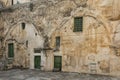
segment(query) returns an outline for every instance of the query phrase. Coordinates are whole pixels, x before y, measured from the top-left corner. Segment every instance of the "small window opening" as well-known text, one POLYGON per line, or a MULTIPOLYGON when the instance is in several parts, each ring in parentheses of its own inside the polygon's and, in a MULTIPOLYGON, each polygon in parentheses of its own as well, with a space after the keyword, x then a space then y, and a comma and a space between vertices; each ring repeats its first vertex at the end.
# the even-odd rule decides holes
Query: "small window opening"
POLYGON ((14 3, 14 1, 12 0, 12 6, 14 3))
POLYGON ((22 28, 24 31, 25 27, 25 23, 22 23, 22 28))
POLYGON ((30 11, 33 11, 33 3, 29 3, 31 4, 29 5, 30 11))
POLYGON ((18 4, 21 2, 17 1, 17 5, 18 4))
POLYGON ((26 47, 28 47, 28 39, 26 42, 26 47))
POLYGON ((59 48, 60 46, 60 36, 57 36, 56 39, 56 47, 59 48))
POLYGON ((35 36, 37 36, 37 33, 35 33, 35 36))
POLYGON ((75 17, 74 20, 74 30, 72 31, 77 32, 82 32, 83 30, 83 17, 75 17))
POLYGON ((41 53, 41 49, 39 48, 34 48, 34 53, 41 53))

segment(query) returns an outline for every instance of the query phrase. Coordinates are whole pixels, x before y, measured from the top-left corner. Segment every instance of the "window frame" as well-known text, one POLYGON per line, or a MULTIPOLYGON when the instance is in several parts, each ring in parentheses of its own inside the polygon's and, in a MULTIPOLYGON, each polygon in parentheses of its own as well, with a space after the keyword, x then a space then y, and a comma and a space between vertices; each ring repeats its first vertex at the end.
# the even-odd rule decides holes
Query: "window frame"
POLYGON ((14 43, 8 43, 8 58, 14 58, 14 52, 15 54, 14 49, 14 43), (10 48, 11 50, 10 45, 12 45, 12 51, 13 49, 12 53, 12 57, 11 55, 10 52, 11 54, 10 48))
POLYGON ((74 27, 73 32, 82 32, 83 30, 83 17, 74 17, 74 27))
POLYGON ((34 53, 41 53, 42 49, 40 48, 34 48, 34 53))
POLYGON ((60 41, 60 36, 56 36, 56 47, 59 48, 60 47, 60 43, 61 39, 60 41))

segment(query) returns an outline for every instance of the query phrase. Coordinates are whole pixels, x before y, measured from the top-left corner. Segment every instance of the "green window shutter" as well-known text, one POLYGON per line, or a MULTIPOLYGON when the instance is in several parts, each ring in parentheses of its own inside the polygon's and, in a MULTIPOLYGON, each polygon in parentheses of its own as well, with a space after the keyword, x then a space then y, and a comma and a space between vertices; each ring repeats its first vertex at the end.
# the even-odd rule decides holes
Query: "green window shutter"
POLYGON ((75 17, 74 20, 74 30, 72 31, 76 32, 79 32, 83 30, 83 17, 75 17))
POLYGON ((41 56, 35 56, 34 59, 34 68, 39 69, 41 68, 41 56))
POLYGON ((59 36, 57 37, 56 38, 56 47, 60 47, 60 36, 59 36))
POLYGON ((60 56, 54 56, 54 68, 58 68, 60 71, 62 67, 62 57, 60 56))
POLYGON ((14 44, 13 43, 9 43, 8 46, 8 56, 9 58, 13 58, 14 56, 14 44))

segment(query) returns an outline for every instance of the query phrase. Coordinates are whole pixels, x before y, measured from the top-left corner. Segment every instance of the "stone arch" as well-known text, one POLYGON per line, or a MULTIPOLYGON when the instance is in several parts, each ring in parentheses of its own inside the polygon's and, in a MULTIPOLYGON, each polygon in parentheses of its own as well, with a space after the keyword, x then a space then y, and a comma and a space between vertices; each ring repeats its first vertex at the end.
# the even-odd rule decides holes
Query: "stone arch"
MULTIPOLYGON (((110 36, 111 31, 112 33, 112 28, 108 20, 102 17, 102 15, 97 15, 94 13, 93 13, 89 10, 88 10, 83 13, 83 17, 90 17, 97 21, 99 24, 103 25, 103 26, 105 29, 107 37, 110 43, 111 41, 112 43, 112 40, 110 36)), ((66 24, 70 21, 69 20, 73 18, 73 16, 72 16, 68 17, 68 19, 64 22, 60 23, 63 24, 59 26, 61 27, 56 28, 55 31, 60 29, 61 28, 66 24)))
POLYGON ((5 34, 4 39, 6 42, 6 39, 11 32, 13 31, 17 24, 22 23, 22 22, 26 23, 30 22, 35 28, 40 36, 41 34, 41 33, 37 27, 34 23, 34 22, 29 21, 25 20, 20 20, 16 22, 10 25, 10 26, 7 33, 5 34))
MULTIPOLYGON (((20 43, 22 42, 20 41, 19 43, 20 38, 17 39, 15 35, 15 38, 10 40, 14 40, 16 44, 17 54, 16 53, 17 57, 15 57, 15 65, 21 65, 21 64, 25 66, 23 67, 29 67, 30 63, 28 62, 30 61, 29 57, 32 57, 29 55, 33 54, 33 49, 38 47, 39 45, 42 49, 43 46, 41 46, 44 42, 43 40, 40 45, 39 43, 40 43, 41 37, 44 41, 44 37, 42 36, 40 35, 42 34, 40 34, 36 36, 35 33, 37 33, 37 35, 39 30, 35 28, 37 27, 32 24, 34 23, 31 23, 25 20, 20 20, 18 23, 18 21, 10 25, 10 27, 7 33, 6 33, 4 42, 5 44, 4 45, 5 47, 7 43, 7 39, 8 39, 10 34, 15 31, 16 35, 17 34, 15 30, 17 29, 15 28, 19 29, 17 27, 19 26, 16 26, 23 22, 26 23, 27 23, 29 24, 25 27, 28 28, 24 31, 28 32, 28 36, 27 37, 29 38, 30 35, 31 37, 30 38, 32 39, 32 38, 36 38, 34 39, 30 41, 31 40, 27 39, 23 40, 24 42, 25 40, 25 42, 20 43), (30 47, 26 47, 26 44, 26 40, 28 40, 29 42, 30 47), (29 34, 31 30, 32 30, 32 31, 34 34, 33 33, 32 36, 31 35, 31 34, 30 34, 29 34), (35 45, 33 45, 34 42, 35 45), (39 44, 37 45, 36 46, 37 43, 39 44), (30 24, 30 28, 29 26, 30 24), (29 27, 30 29, 28 29, 29 27), (36 39, 38 40, 34 40, 36 39), (38 43, 37 41, 38 41, 39 41, 38 43), (22 56, 21 54, 22 52, 22 56), (26 55, 26 59, 25 57, 26 55), (27 66, 26 64, 27 62, 27 66), (30 51, 27 51, 28 50, 30 51), (26 54, 27 53, 29 54, 26 54)), ((21 27, 20 25, 19 27, 21 27)), ((14 34, 13 35, 14 37, 14 34)))
POLYGON ((87 12, 85 12, 84 16, 93 18, 95 20, 100 24, 103 25, 103 26, 105 29, 107 37, 110 43, 112 42, 110 35, 111 31, 112 33, 112 28, 109 22, 107 21, 109 20, 103 19, 104 18, 100 16, 102 15, 95 15, 94 13, 90 14, 87 14, 87 12))

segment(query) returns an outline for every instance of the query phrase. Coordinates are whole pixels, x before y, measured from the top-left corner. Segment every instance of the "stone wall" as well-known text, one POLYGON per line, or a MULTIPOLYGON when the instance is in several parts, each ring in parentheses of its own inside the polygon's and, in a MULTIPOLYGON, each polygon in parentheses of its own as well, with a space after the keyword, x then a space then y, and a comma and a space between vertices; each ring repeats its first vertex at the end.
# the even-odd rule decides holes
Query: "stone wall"
POLYGON ((93 73, 97 74, 101 74, 116 75, 116 73, 120 73, 119 67, 120 67, 119 63, 120 63, 119 57, 120 53, 119 51, 120 47, 119 42, 119 9, 119 0, 93 0, 80 0, 43 0, 45 1, 40 0, 38 1, 34 1, 30 3, 20 4, 11 6, 12 12, 1 12, 2 21, 4 24, 4 42, 3 46, 5 47, 6 51, 6 57, 7 55, 7 46, 8 42, 14 42, 16 45, 16 50, 15 54, 16 56, 14 61, 14 65, 21 65, 24 67, 28 67, 32 69, 34 68, 34 64, 33 60, 35 55, 40 55, 43 57, 42 62, 43 70, 53 70, 54 66, 54 58, 52 58, 56 55, 62 56, 62 71, 75 72, 93 73), (83 32, 73 32, 74 24, 74 17, 79 17, 77 16, 82 16, 83 18, 83 32), (56 35, 61 37, 61 41, 60 50, 58 51, 54 51, 55 47, 55 39, 56 35), (53 50, 43 51, 42 53, 38 54, 34 54, 33 50, 35 49, 33 48, 52 48, 53 50), (21 29, 21 23, 23 22, 27 24, 25 31, 21 29), (28 47, 26 47, 26 41, 28 41, 28 47))

